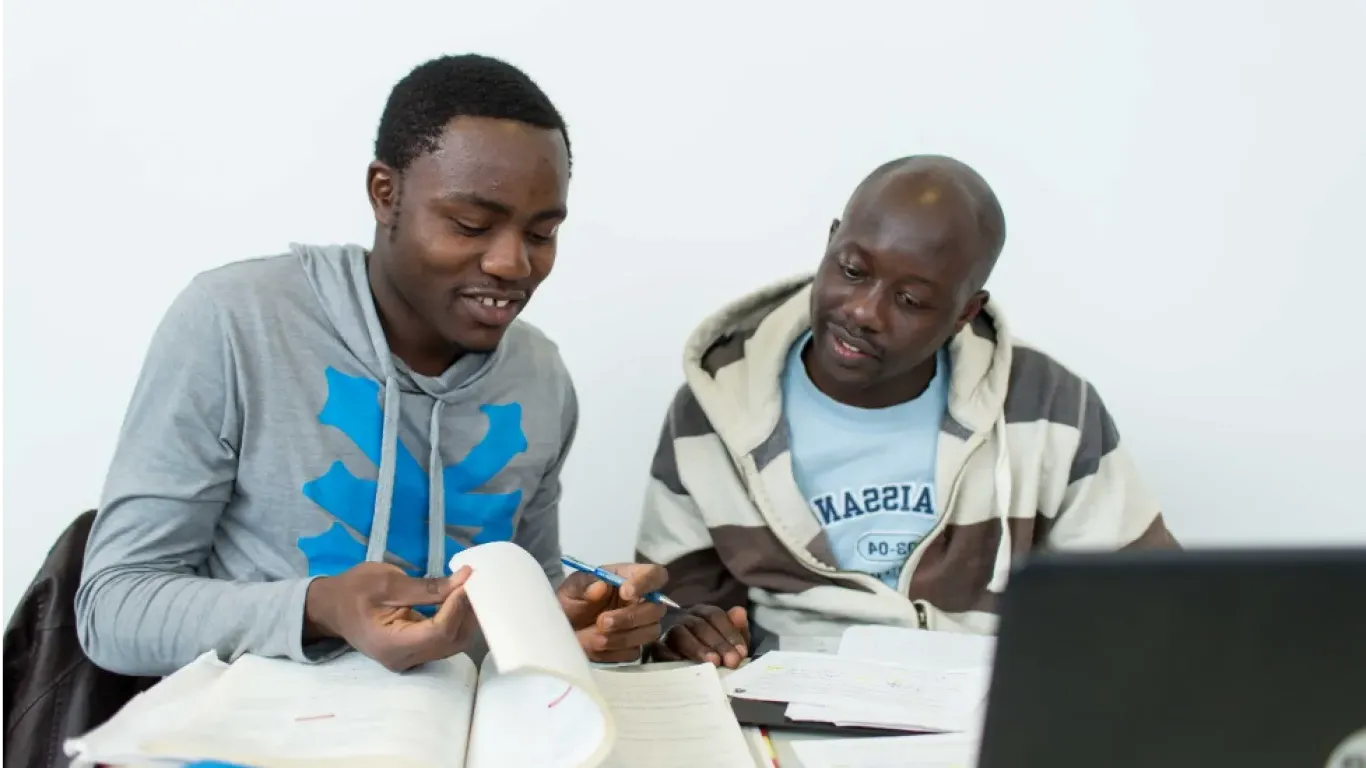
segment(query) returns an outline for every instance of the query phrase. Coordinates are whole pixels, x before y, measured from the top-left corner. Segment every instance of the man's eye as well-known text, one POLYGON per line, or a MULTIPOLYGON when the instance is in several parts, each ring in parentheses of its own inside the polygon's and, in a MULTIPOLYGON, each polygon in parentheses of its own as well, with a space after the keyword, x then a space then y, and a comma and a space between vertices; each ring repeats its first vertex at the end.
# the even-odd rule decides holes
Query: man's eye
POLYGON ((923 302, 919 301, 914 295, 903 293, 898 296, 898 300, 905 306, 912 308, 919 308, 923 306, 923 302))
POLYGON ((488 232, 490 228, 477 226, 452 218, 451 221, 455 230, 464 236, 473 237, 478 237, 488 232))
POLYGON ((843 264, 839 267, 846 278, 853 279, 857 279, 861 277, 863 273, 857 267, 847 264, 843 264))

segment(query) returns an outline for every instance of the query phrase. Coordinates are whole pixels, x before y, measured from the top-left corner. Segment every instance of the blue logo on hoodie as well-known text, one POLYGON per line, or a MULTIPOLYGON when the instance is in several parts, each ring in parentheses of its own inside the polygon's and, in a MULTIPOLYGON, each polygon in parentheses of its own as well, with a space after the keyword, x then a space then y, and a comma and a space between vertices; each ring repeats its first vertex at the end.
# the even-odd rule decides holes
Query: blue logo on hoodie
MULTIPOLYGON (((522 499, 522 489, 502 494, 474 493, 528 448, 521 422, 521 404, 513 403, 480 406, 488 421, 488 431, 463 460, 443 467, 445 524, 478 529, 472 540, 474 544, 512 539, 514 517, 522 499)), ((297 545, 309 562, 309 575, 335 575, 363 561, 373 519, 378 482, 354 477, 341 461, 334 462, 324 475, 303 485, 302 492, 337 520, 323 534, 300 538, 297 545)), ((393 494, 386 550, 402 560, 409 575, 423 576, 427 560, 429 488, 428 475, 400 439, 397 446, 393 494)), ((328 394, 318 422, 341 430, 378 469, 380 463, 383 420, 379 383, 366 378, 349 376, 329 367, 325 372, 328 394)), ((465 547, 449 535, 444 539, 447 558, 465 547)))

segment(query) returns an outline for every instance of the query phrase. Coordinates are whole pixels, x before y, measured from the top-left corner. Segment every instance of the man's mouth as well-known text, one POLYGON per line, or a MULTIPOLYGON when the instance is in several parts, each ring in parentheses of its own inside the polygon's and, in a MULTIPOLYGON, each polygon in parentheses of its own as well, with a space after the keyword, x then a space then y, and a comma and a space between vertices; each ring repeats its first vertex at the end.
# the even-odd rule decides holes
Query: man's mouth
POLYGON ((840 358, 852 361, 874 358, 878 356, 876 350, 867 342, 853 336, 839 326, 829 325, 828 330, 832 351, 840 358))
POLYGON ((479 289, 463 292, 460 297, 465 302, 471 316, 481 325, 493 327, 505 327, 514 320, 524 305, 527 296, 524 291, 504 291, 479 289))

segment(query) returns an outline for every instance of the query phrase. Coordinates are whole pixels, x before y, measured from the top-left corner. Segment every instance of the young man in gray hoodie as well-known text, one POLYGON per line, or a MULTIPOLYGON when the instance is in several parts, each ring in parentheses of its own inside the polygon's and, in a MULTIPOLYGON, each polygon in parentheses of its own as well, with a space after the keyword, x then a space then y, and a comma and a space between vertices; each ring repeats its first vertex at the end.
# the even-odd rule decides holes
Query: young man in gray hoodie
POLYGON ((628 580, 619 590, 581 574, 562 576, 558 530, 559 473, 575 435, 577 408, 572 382, 553 342, 517 316, 554 265, 557 230, 565 218, 571 154, 563 119, 545 94, 520 70, 496 59, 469 55, 427 61, 395 85, 382 116, 366 186, 376 221, 374 246, 293 246, 287 254, 228 265, 199 275, 172 304, 152 341, 123 426, 89 542, 77 606, 79 639, 99 666, 125 674, 164 676, 209 650, 228 660, 245 653, 315 662, 350 646, 397 670, 464 651, 484 652, 461 586, 468 572, 450 574, 446 562, 462 547, 510 539, 539 559, 591 660, 628 661, 659 634, 663 609, 640 598, 665 584, 662 567, 625 564, 612 567, 628 580))

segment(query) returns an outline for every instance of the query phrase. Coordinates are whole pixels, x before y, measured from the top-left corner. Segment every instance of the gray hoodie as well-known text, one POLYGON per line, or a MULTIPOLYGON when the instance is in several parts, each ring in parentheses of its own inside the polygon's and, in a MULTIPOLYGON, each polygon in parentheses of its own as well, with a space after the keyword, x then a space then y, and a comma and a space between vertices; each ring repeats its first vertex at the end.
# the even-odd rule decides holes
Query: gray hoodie
POLYGON ((165 675, 210 649, 226 660, 248 653, 310 661, 326 656, 336 645, 302 646, 304 598, 311 578, 338 573, 364 560, 392 562, 414 576, 444 574, 449 557, 467 545, 510 539, 536 556, 555 585, 562 579, 558 530, 559 473, 577 427, 577 405, 570 377, 553 343, 526 322, 515 321, 494 353, 466 355, 438 378, 416 374, 390 353, 373 303, 362 248, 295 246, 285 255, 234 263, 199 275, 172 304, 153 338, 125 419, 90 538, 76 606, 80 640, 88 655, 103 668, 126 674, 165 675))

